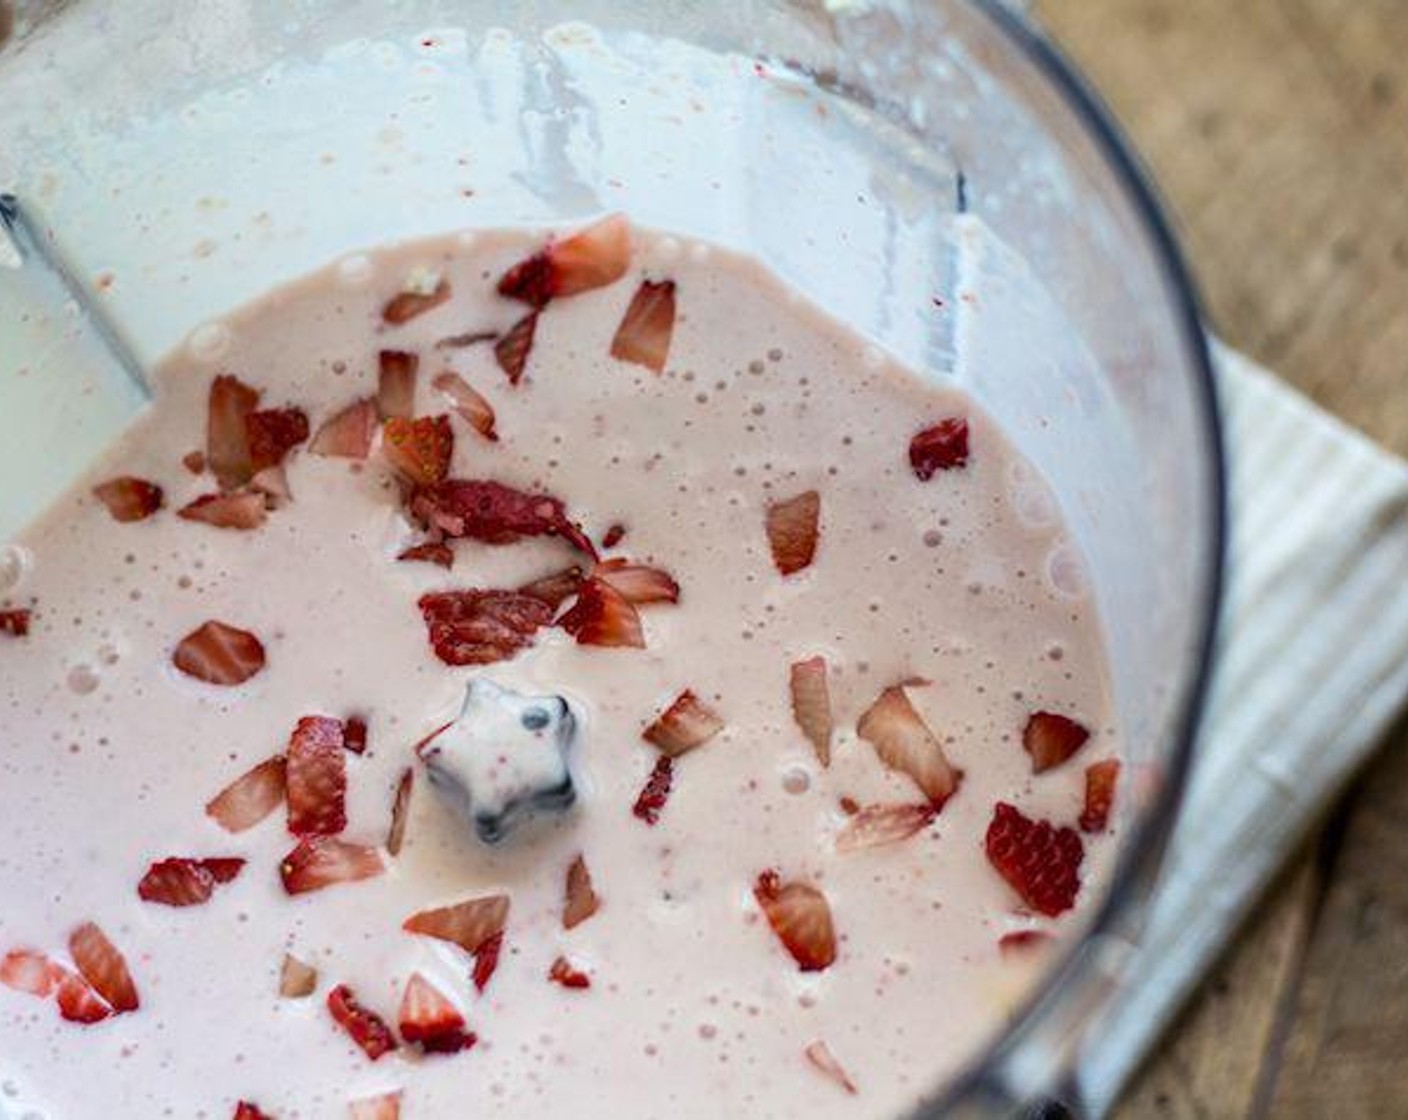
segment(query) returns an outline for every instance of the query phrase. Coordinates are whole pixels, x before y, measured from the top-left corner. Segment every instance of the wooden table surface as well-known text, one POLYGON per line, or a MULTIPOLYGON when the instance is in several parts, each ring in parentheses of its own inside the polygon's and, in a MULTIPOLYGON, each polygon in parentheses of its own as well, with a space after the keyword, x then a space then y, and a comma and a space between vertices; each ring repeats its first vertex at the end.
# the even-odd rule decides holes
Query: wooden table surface
MULTIPOLYGON (((1037 15, 1103 94, 1153 172, 1173 213, 1216 330, 1322 404, 1399 454, 1408 455, 1408 0, 1036 0, 1037 15)), ((1408 1118, 1408 730, 1402 725, 1261 904, 1250 924, 1130 1090, 1120 1117, 1408 1118)))

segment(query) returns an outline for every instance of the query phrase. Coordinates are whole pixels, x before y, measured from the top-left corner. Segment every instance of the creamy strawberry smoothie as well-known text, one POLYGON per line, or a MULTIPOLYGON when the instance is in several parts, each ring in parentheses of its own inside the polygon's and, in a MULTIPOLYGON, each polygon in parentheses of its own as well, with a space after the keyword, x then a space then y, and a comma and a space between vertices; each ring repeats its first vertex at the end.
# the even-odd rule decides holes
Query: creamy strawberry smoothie
POLYGON ((1118 751, 1096 610, 1072 572, 1074 548, 1025 462, 969 399, 905 368, 821 314, 745 257, 629 227, 618 217, 574 233, 489 232, 393 247, 344 260, 200 330, 155 373, 156 406, 71 494, 0 554, 0 813, 8 835, 0 855, 0 1102, 58 1118, 447 1116, 888 1116, 917 1105, 997 1031, 1101 892, 1116 842, 1109 807, 1118 751))

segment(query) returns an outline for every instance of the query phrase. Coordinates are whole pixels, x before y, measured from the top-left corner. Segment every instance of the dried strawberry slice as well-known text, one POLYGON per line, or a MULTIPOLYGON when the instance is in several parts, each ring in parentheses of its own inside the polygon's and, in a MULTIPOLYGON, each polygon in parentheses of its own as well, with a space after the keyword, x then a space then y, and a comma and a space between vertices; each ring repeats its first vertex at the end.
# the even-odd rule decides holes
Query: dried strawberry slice
POLYGON ((864 807, 851 816, 837 837, 836 850, 843 854, 901 842, 920 832, 931 824, 937 814, 935 807, 928 804, 878 804, 864 807))
POLYGON ((310 432, 308 418, 302 410, 293 408, 256 411, 246 417, 247 437, 250 455, 252 475, 280 465, 291 450, 307 440, 310 432))
POLYGON ((259 528, 266 521, 267 507, 265 495, 250 490, 235 493, 202 495, 177 511, 177 515, 185 520, 206 524, 216 528, 247 531, 259 528))
POLYGON ((143 520, 151 516, 163 506, 163 492, 162 488, 146 480, 130 476, 122 476, 103 483, 93 488, 92 492, 104 505, 115 520, 122 523, 130 523, 143 520))
POLYGON ((498 282, 498 292, 502 295, 523 301, 536 308, 544 307, 552 298, 569 296, 610 284, 624 275, 629 266, 631 254, 630 229, 625 217, 612 215, 568 237, 550 240, 545 249, 511 267, 498 282))
POLYGON ((321 456, 364 460, 369 456, 375 436, 378 418, 375 402, 366 399, 354 402, 323 423, 309 446, 310 453, 321 456))
POLYGON ((17 638, 27 636, 29 632, 33 613, 27 609, 12 609, 0 611, 0 632, 17 638))
POLYGON ((656 825, 671 792, 673 780, 673 758, 668 755, 661 755, 657 760, 633 807, 633 814, 648 825, 656 825))
POLYGON ((352 716, 343 721, 343 748, 353 754, 361 755, 366 752, 368 737, 368 727, 365 719, 359 716, 352 716))
POLYGON ((601 545, 602 549, 607 550, 614 548, 624 539, 627 530, 625 525, 618 522, 609 526, 602 538, 601 545))
POLYGON ((939 742, 907 697, 902 686, 893 686, 884 690, 875 702, 862 716, 857 726, 857 735, 871 743, 882 762, 889 768, 907 774, 927 797, 937 812, 957 789, 964 774, 949 762, 939 742))
POLYGON ((772 503, 768 508, 766 516, 766 528, 775 566, 784 577, 806 568, 813 562, 819 538, 820 496, 817 491, 811 490, 784 501, 772 503))
POLYGON ((472 979, 477 990, 483 992, 497 969, 503 945, 504 933, 499 933, 485 940, 474 956, 472 979))
POLYGON ((909 456, 912 469, 919 480, 928 481, 937 471, 963 468, 969 459, 969 429, 967 420, 962 417, 948 417, 915 435, 910 443, 909 456))
POLYGON ((452 666, 490 664, 510 658, 532 645, 537 631, 552 622, 552 609, 540 599, 519 592, 495 590, 468 589, 423 595, 418 604, 427 627, 430 644, 441 661, 452 666))
POLYGON ((1078 822, 1081 830, 1088 833, 1102 833, 1107 827, 1121 767, 1120 762, 1114 758, 1092 764, 1086 769, 1084 806, 1078 822))
POLYGON ((447 544, 432 542, 409 547, 401 552, 397 557, 398 562, 420 562, 433 564, 448 569, 452 568, 454 563, 454 552, 447 544))
POLYGON ((173 664, 184 674, 213 685, 231 687, 244 683, 259 672, 265 665, 265 652, 262 643, 251 633, 212 619, 205 623, 180 641, 173 654, 173 664))
POLYGON ((249 1101, 241 1100, 237 1104, 233 1120, 272 1120, 274 1119, 264 1112, 256 1105, 249 1101))
POLYGON ((824 1041, 816 1039, 804 1049, 804 1055, 810 1064, 834 1082, 847 1093, 853 1095, 859 1093, 855 1083, 838 1061, 824 1041))
POLYGON ((790 670, 791 707, 795 722, 812 745, 819 760, 823 767, 829 766, 831 741, 834 730, 828 680, 828 668, 826 660, 819 655, 792 664, 790 670))
POLYGON ((670 757, 678 757, 702 745, 720 732, 725 725, 724 720, 714 711, 700 700, 692 690, 686 688, 671 704, 643 733, 643 738, 670 757))
POLYGON ((1023 732, 1023 747, 1031 757, 1033 773, 1039 774, 1062 764, 1080 749, 1090 738, 1090 731, 1079 723, 1059 714, 1046 711, 1037 711, 1030 716, 1023 732))
POLYGON ((1072 908, 1080 888, 1079 870, 1084 856, 1084 849, 1079 833, 1069 827, 1056 827, 1049 822, 1030 819, 1012 805, 999 802, 986 834, 985 846, 989 861, 1029 907, 1046 916, 1055 917, 1072 908))
POLYGON ((373 1062, 397 1049, 398 1045, 390 1028, 378 1015, 361 1005, 349 987, 344 984, 335 986, 328 994, 327 1007, 332 1017, 373 1062))
POLYGON ((344 749, 344 726, 341 720, 320 716, 312 716, 299 719, 290 739, 286 756, 287 829, 296 836, 334 835, 346 828, 346 763, 344 749))
POLYGON ((597 564, 591 574, 592 578, 609 584, 630 602, 635 605, 665 602, 678 603, 680 591, 678 584, 668 573, 660 569, 631 562, 623 558, 612 558, 597 564))
POLYGON ((578 853, 569 866, 566 877, 563 922, 564 928, 570 930, 595 915, 600 908, 600 898, 595 892, 590 872, 586 864, 583 854, 578 853))
POLYGON ((504 894, 495 894, 467 900, 448 906, 418 912, 404 921, 403 927, 406 931, 456 944, 470 954, 477 954, 488 940, 503 932, 510 907, 509 897, 504 894))
POLYGON ((216 886, 231 882, 245 866, 245 860, 237 858, 198 859, 182 857, 171 857, 151 864, 138 886, 138 894, 144 901, 176 907, 184 907, 203 904, 209 900, 216 886))
POLYGON ((383 321, 391 325, 401 325, 442 305, 451 298, 452 290, 448 281, 441 278, 430 292, 410 290, 400 292, 384 305, 382 312, 383 321))
POLYGON ((317 969, 290 954, 286 953, 283 959, 280 975, 280 995, 285 998, 305 998, 313 993, 316 988, 318 977, 317 969))
POLYGON ((580 587, 576 602, 558 621, 558 625, 574 636, 579 644, 620 648, 646 648, 643 628, 636 608, 610 584, 589 577, 580 587))
POLYGON ((66 969, 60 969, 56 996, 61 1015, 64 1020, 86 1025, 105 1020, 113 1013, 106 1003, 82 977, 66 969))
POLYGON ((386 843, 387 852, 394 857, 399 855, 403 845, 408 819, 411 795, 413 790, 414 778, 413 770, 408 767, 403 772, 400 778, 393 798, 392 813, 386 843))
POLYGON ((419 1043, 426 1052, 451 1053, 471 1048, 478 1039, 474 1034, 465 1030, 465 1019, 454 1003, 420 973, 414 973, 407 982, 399 1010, 398 1023, 402 1039, 409 1043, 419 1043))
POLYGON ((837 954, 835 933, 830 908, 825 895, 815 887, 801 882, 783 883, 775 870, 768 870, 759 875, 754 888, 754 896, 773 930, 803 972, 824 970, 834 962, 837 954))
POLYGON ((430 486, 446 479, 454 451, 454 435, 447 415, 433 417, 422 417, 412 420, 390 419, 384 424, 382 450, 389 463, 415 486, 430 486))
POLYGON ((138 1010, 140 1002, 136 988, 124 957, 95 923, 86 921, 70 934, 69 943, 70 954, 81 975, 116 1014, 138 1010))
POLYGON ((642 281, 613 338, 610 351, 613 358, 647 367, 657 374, 662 372, 667 361, 675 320, 675 281, 652 282, 642 281))
POLYGON ((399 1090, 349 1102, 348 1111, 348 1120, 400 1120, 400 1106, 403 1093, 399 1090))
POLYGON ((206 813, 226 830, 233 833, 241 832, 259 823, 267 817, 285 800, 285 759, 279 755, 262 762, 235 780, 206 804, 206 813))
POLYGON ((591 988, 590 975, 572 965, 565 956, 558 956, 551 965, 548 976, 551 981, 565 988, 576 990, 581 990, 591 988))
POLYGON ((491 442, 497 441, 495 411, 488 401, 458 374, 447 370, 436 376, 432 383, 435 390, 447 398, 455 412, 478 433, 491 442))
POLYGON ((568 518, 562 501, 550 495, 524 492, 493 481, 451 479, 416 491, 411 500, 410 510, 423 526, 434 529, 452 538, 470 538, 493 544, 512 543, 522 538, 547 535, 560 537, 596 560, 595 548, 579 526, 568 518))
POLYGON ((18 949, 7 952, 0 962, 0 984, 13 990, 40 997, 48 997, 63 976, 64 970, 45 955, 34 950, 18 949))
POLYGON ((305 838, 281 863, 280 872, 283 885, 288 894, 295 895, 320 890, 333 885, 363 880, 380 875, 386 869, 377 848, 348 842, 335 837, 314 835, 305 838))
POLYGON ((216 377, 212 383, 208 400, 206 462, 222 490, 232 490, 246 484, 254 472, 247 425, 248 417, 257 409, 260 393, 233 376, 226 374, 216 377))
POLYGON ((519 592, 542 601, 555 611, 564 601, 578 594, 583 580, 582 568, 573 566, 534 581, 519 588, 519 592))
POLYGON ((499 338, 494 347, 495 359, 508 378, 511 385, 517 386, 523 377, 534 343, 539 312, 535 310, 524 316, 499 338))
POLYGON ((378 393, 376 401, 379 415, 382 420, 394 418, 408 420, 414 416, 419 357, 414 353, 397 350, 382 350, 379 354, 379 370, 378 393))

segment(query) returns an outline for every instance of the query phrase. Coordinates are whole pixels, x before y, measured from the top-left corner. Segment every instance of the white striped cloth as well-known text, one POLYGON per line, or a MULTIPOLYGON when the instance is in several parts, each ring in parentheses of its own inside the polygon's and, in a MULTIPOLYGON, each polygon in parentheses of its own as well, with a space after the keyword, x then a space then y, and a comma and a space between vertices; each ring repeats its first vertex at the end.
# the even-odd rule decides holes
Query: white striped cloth
POLYGON ((1231 482, 1230 582, 1219 661, 1188 794, 1170 848, 1168 863, 1118 1002, 1083 1043, 1077 1081, 1090 1114, 1104 1116, 1303 835, 1375 748, 1408 697, 1408 465, 1319 409, 1240 355, 1218 348, 1219 387, 1226 416, 1231 482))

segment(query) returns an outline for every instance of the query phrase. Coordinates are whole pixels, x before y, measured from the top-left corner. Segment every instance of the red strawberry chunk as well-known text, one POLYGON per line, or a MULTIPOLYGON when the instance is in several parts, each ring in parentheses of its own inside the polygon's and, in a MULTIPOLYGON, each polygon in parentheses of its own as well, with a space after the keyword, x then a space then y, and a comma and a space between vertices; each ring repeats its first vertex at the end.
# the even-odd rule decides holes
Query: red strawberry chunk
POLYGON ((198 497, 177 511, 177 515, 182 519, 209 525, 216 528, 245 531, 257 529, 265 522, 268 508, 264 494, 251 490, 225 494, 211 494, 198 497))
POLYGON ((216 886, 231 882, 243 868, 245 860, 237 858, 198 859, 182 857, 171 857, 151 864, 138 886, 138 894, 144 901, 176 907, 183 907, 203 904, 209 900, 216 886))
POLYGON ((819 538, 820 494, 813 490, 769 506, 766 516, 766 529, 775 566, 782 575, 786 576, 809 567, 813 562, 819 538))
POLYGON ((661 755, 657 760, 633 807, 633 814, 648 825, 656 824, 672 790, 674 758, 669 755, 661 755))
POLYGON ((326 1003, 333 1018, 373 1062, 399 1047, 389 1026, 378 1015, 361 1005, 347 985, 338 985, 329 992, 326 1003))
POLYGON ((199 476, 206 471, 206 460, 205 453, 200 450, 193 450, 182 457, 182 465, 193 475, 199 476))
POLYGON ((399 1120, 402 1092, 398 1090, 371 1097, 349 1102, 348 1111, 349 1120, 399 1120))
POLYGON ((534 342, 539 311, 533 310, 523 317, 498 339, 494 347, 495 360, 508 378, 511 385, 517 386, 523 377, 534 342))
POLYGON ((232 490, 245 484, 254 473, 248 435, 247 418, 257 409, 260 393, 233 376, 220 374, 212 382, 208 403, 206 450, 206 462, 222 490, 232 490))
POLYGON ((206 813, 229 832, 238 833, 254 826, 271 814, 285 800, 285 759, 280 755, 262 762, 235 780, 206 805, 206 813))
POLYGON ((397 785, 393 799, 392 812, 386 843, 387 852, 394 857, 399 855, 403 847, 414 781, 414 774, 412 769, 408 767, 402 773, 397 785))
POLYGON ((427 628, 430 643, 440 661, 452 666, 485 665, 508 659, 532 645, 537 631, 552 622, 552 609, 539 598, 513 591, 467 589, 423 595, 418 604, 427 628))
POLYGON ((399 293, 384 305, 382 312, 383 321, 391 325, 401 325, 442 305, 451 298, 452 290, 448 280, 440 279, 432 291, 426 292, 408 290, 399 293))
POLYGON ((1051 940, 1051 936, 1043 931, 1035 930, 1021 930, 1005 934, 998 940, 998 947, 1001 954, 1008 957, 1022 955, 1045 947, 1051 940))
POLYGON ((834 729, 828 681, 828 668, 826 660, 819 655, 791 664, 790 673, 791 704, 795 722, 812 745, 823 768, 829 766, 831 741, 834 729))
POLYGON ((314 835, 305 837, 281 863, 280 874, 286 893, 294 895, 320 890, 333 885, 363 880, 380 875, 386 869, 377 848, 348 842, 335 837, 314 835))
POLYGON ((382 420, 395 418, 409 421, 414 415, 419 358, 417 354, 398 350, 382 350, 379 354, 379 376, 377 402, 378 414, 382 420))
POLYGON ((588 974, 572 965, 565 956, 558 956, 553 962, 549 971, 549 979, 563 987, 576 990, 587 989, 591 987, 591 980, 588 974))
POLYGON ((17 991, 40 997, 48 997, 62 977, 64 970, 43 954, 33 950, 19 949, 8 952, 0 961, 0 984, 17 991))
POLYGON ((1080 888, 1079 870, 1085 854, 1080 835, 1071 828, 1053 826, 1050 822, 1031 820, 1010 804, 998 802, 986 835, 985 847, 989 861, 1030 908, 1049 917, 1055 917, 1072 908, 1080 888))
POLYGON ((864 807, 851 816, 837 838, 836 849, 841 854, 902 842, 929 826, 937 814, 935 807, 928 804, 878 804, 864 807))
POLYGON ((88 922, 81 925, 72 932, 69 939, 70 954, 79 971, 88 983, 116 1013, 135 1011, 140 1004, 136 988, 124 957, 95 923, 88 922))
POLYGON ((662 372, 667 361, 675 320, 675 285, 673 281, 652 282, 647 280, 642 282, 634 296, 612 341, 611 354, 614 358, 646 367, 658 374, 662 372))
POLYGON ((33 612, 27 609, 12 609, 0 611, 0 632, 17 638, 26 636, 29 632, 33 612))
POLYGON ((1086 770, 1084 807, 1078 822, 1081 830, 1088 833, 1101 833, 1107 828, 1117 786, 1121 765, 1115 758, 1091 764, 1086 770))
POLYGON ((502 949, 504 937, 502 932, 485 940, 474 955, 472 979, 478 991, 483 992, 497 968, 502 949))
POLYGON ((804 1055, 810 1064, 834 1082, 847 1093, 853 1095, 858 1094, 858 1088, 852 1079, 834 1056, 825 1042, 817 1039, 804 1049, 804 1055))
POLYGON ((703 744, 719 733, 725 725, 723 719, 700 700, 692 690, 685 689, 672 703, 643 733, 643 738, 670 757, 677 757, 703 744))
POLYGON ((629 600, 609 584, 589 577, 581 586, 576 602, 558 621, 558 625, 576 638, 577 644, 621 648, 644 648, 646 644, 639 614, 629 600))
POLYGON ((399 1011, 399 1029, 403 1040, 409 1043, 419 1043, 426 1052, 451 1053, 471 1048, 478 1039, 473 1033, 465 1031, 465 1019, 451 1000, 419 973, 414 973, 406 985, 399 1011))
POLYGON ((433 486, 421 488, 411 497, 410 510, 422 525, 454 538, 471 538, 491 544, 508 544, 523 538, 548 535, 560 537, 595 560, 595 549, 578 524, 568 519, 564 504, 551 495, 523 492, 493 481, 450 479, 433 486))
POLYGON ((173 664, 184 674, 213 685, 231 687, 244 683, 259 672, 265 665, 265 652, 262 643, 253 634, 212 619, 184 637, 173 652, 173 664))
POLYGON ((675 580, 663 570, 640 564, 633 563, 623 558, 612 558, 597 564, 591 574, 591 578, 607 583, 634 605, 642 605, 661 602, 676 603, 679 599, 680 589, 675 580))
POLYGON ((500 295, 519 300, 536 308, 544 307, 552 298, 551 266, 546 251, 540 251, 511 266, 499 280, 497 290, 500 295))
POLYGON ((578 594, 583 580, 582 568, 573 566, 534 581, 519 588, 519 592, 542 601, 555 611, 565 600, 578 594))
POLYGON ((310 430, 307 416, 302 410, 294 408, 257 411, 246 416, 247 435, 253 475, 280 466, 289 452, 308 439, 310 430))
POLYGON ((449 546, 442 543, 426 543, 407 548, 396 557, 399 562, 421 562, 433 564, 448 569, 452 568, 454 561, 454 552, 449 546))
POLYGON ((1062 764, 1081 748, 1090 738, 1090 731, 1079 723, 1056 713, 1041 711, 1031 714, 1023 732, 1023 747, 1031 757, 1033 773, 1039 774, 1062 764))
POLYGON ((163 506, 163 491, 160 487, 146 480, 130 476, 122 476, 100 484, 93 489, 93 493, 104 505, 115 520, 122 523, 130 523, 143 520, 151 516, 163 506))
POLYGON ((456 944, 472 955, 478 953, 487 941, 503 932, 510 906, 509 897, 503 893, 466 900, 449 906, 419 912, 404 921, 403 930, 456 944))
POLYGON ((590 872, 582 854, 578 852, 567 870, 563 919, 564 928, 570 930, 596 914, 601 904, 599 896, 595 892, 590 872))
POLYGON ((241 1100, 237 1104, 233 1120, 274 1120, 269 1115, 265 1113, 256 1105, 248 1101, 241 1100))
POLYGON ((98 1022, 110 1017, 112 1011, 101 997, 81 976, 62 968, 57 985, 57 1000, 61 1015, 64 1020, 86 1025, 98 1022))
POLYGON ((454 411, 479 434, 491 442, 497 441, 495 411, 488 401, 458 374, 447 370, 436 376, 432 384, 435 390, 446 397, 454 411))
POLYGON ((909 456, 912 469, 919 480, 928 481, 937 471, 963 468, 969 459, 969 427, 965 417, 948 417, 915 435, 910 443, 909 456))
POLYGON ((218 857, 216 858, 206 858, 199 861, 201 865, 210 873, 217 884, 225 884, 235 880, 247 862, 243 858, 235 857, 218 857))
POLYGON ((824 970, 834 962, 837 953, 835 932, 829 905, 824 893, 809 884, 798 882, 783 884, 776 870, 768 870, 759 875, 754 888, 754 896, 773 930, 803 972, 824 970))
POLYGON ((618 522, 611 525, 602 537, 601 547, 608 550, 617 546, 624 538, 627 531, 625 525, 618 522))
POLYGON ((280 976, 280 995, 286 998, 305 998, 313 993, 317 986, 318 974, 316 969, 292 955, 286 953, 283 959, 280 976))
POLYGON ((964 774, 949 762, 938 740, 904 693, 903 686, 893 686, 883 691, 878 699, 862 716, 857 726, 858 735, 872 744, 879 758, 888 768, 907 774, 927 797, 937 812, 957 789, 964 774))
POLYGON ((345 795, 346 791, 346 763, 344 751, 344 726, 341 720, 318 716, 300 718, 289 741, 286 758, 286 792, 288 829, 294 836, 335 835, 346 827, 345 795))
POLYGON ((353 754, 361 755, 365 753, 367 748, 368 734, 367 724, 364 718, 354 715, 343 722, 343 748, 353 754))
POLYGON ((631 254, 630 229, 625 217, 612 215, 568 237, 550 240, 546 248, 509 269, 499 281, 498 290, 501 295, 523 301, 536 308, 544 307, 552 298, 570 296, 610 284, 624 275, 629 266, 631 254))
POLYGON ((414 486, 429 486, 444 480, 448 474, 454 450, 454 435, 447 415, 421 417, 413 420, 391 419, 384 424, 382 451, 389 463, 414 486))
POLYGON ((354 402, 323 423, 310 444, 309 451, 314 455, 364 460, 369 456, 375 436, 378 420, 376 403, 365 399, 354 402))

